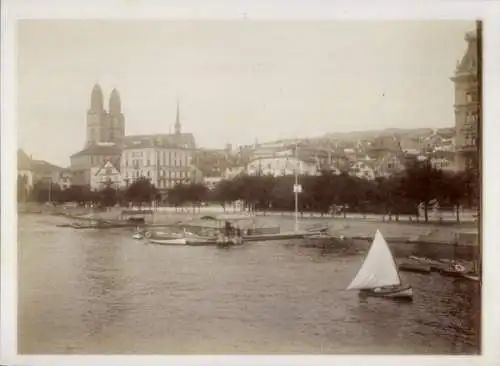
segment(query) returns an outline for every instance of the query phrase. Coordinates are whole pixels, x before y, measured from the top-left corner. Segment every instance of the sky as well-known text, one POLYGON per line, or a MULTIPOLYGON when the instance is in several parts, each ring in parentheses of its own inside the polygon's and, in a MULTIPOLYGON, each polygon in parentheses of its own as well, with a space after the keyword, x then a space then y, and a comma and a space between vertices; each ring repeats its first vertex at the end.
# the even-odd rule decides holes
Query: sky
POLYGON ((106 109, 111 89, 116 88, 120 92, 127 134, 170 133, 175 122, 176 101, 179 100, 182 131, 194 133, 198 147, 218 148, 230 142, 234 146, 285 138, 321 136, 326 133, 389 128, 448 127, 454 124, 454 92, 451 77, 466 48, 465 33, 474 29, 474 21, 249 21, 225 21, 23 20, 18 22, 17 107, 19 146, 35 158, 63 166, 69 166, 69 156, 83 148, 86 128, 86 114, 90 104, 90 94, 94 84, 99 83, 103 89, 106 109))

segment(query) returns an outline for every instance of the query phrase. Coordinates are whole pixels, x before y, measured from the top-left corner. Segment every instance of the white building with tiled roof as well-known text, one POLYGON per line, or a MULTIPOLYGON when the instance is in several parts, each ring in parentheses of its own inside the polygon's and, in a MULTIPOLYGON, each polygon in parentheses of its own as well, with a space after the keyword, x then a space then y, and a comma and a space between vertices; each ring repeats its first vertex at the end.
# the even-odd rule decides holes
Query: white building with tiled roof
POLYGON ((111 161, 106 161, 99 167, 91 168, 91 181, 90 185, 92 190, 96 190, 98 191, 103 189, 109 187, 116 189, 120 188, 124 186, 124 182, 121 175, 119 168, 114 165, 111 161))
POLYGON ((123 179, 130 182, 142 175, 151 178, 153 183, 159 188, 167 188, 176 183, 189 181, 200 174, 192 174, 190 167, 191 153, 196 146, 193 134, 181 132, 180 114, 178 102, 176 117, 173 134, 154 134, 125 136, 125 120, 121 110, 121 101, 118 91, 114 89, 111 93, 108 113, 103 106, 103 95, 100 85, 95 85, 91 94, 90 107, 87 114, 87 133, 84 148, 70 157, 71 165, 72 183, 76 185, 92 185, 92 172, 100 168, 108 161, 121 172, 123 179))
POLYGON ((189 183, 197 180, 197 170, 193 167, 192 162, 193 149, 188 148, 159 141, 155 143, 149 139, 131 139, 123 146, 121 160, 120 169, 122 177, 126 185, 130 184, 141 177, 148 178, 158 189, 167 189, 181 183, 189 183))

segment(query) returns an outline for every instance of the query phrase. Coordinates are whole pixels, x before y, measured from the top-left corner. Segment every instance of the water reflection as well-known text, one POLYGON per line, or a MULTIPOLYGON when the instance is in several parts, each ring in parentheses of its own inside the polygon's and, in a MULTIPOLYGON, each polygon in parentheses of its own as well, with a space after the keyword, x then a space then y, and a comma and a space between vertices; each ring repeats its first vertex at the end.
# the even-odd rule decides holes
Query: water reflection
MULTIPOLYGON (((360 299, 356 293, 344 290, 359 268, 370 243, 364 242, 341 242, 317 248, 301 241, 256 243, 233 250, 218 250, 212 247, 170 247, 150 245, 131 239, 129 232, 113 231, 80 231, 55 227, 52 221, 34 216, 21 222, 19 266, 19 345, 21 353, 155 353, 446 353, 468 353, 477 351, 479 319, 479 288, 476 284, 434 274, 426 275, 404 272, 403 279, 413 285, 415 302, 406 304, 376 298, 360 299)), ((392 247, 401 255, 423 255, 419 246, 403 244, 392 247)), ((449 254, 446 249, 431 249, 435 256, 443 257, 449 254)))
POLYGON ((78 256, 81 260, 81 264, 77 266, 80 270, 78 279, 81 286, 81 295, 78 302, 82 304, 81 320, 85 326, 88 335, 94 335, 99 333, 115 322, 123 318, 128 308, 128 300, 123 271, 125 266, 120 266, 122 259, 121 245, 117 235, 103 235, 98 231, 88 231, 83 244, 78 246, 80 252, 78 256))

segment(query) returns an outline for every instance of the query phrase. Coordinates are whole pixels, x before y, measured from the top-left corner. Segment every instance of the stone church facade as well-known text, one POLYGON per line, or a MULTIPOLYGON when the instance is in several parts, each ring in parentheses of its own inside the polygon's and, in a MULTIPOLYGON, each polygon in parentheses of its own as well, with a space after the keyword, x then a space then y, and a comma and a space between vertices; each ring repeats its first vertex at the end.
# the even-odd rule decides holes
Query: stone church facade
MULTIPOLYGON (((104 95, 100 86, 96 84, 92 90, 90 98, 90 106, 87 113, 86 135, 83 149, 77 152, 70 157, 71 162, 72 184, 77 185, 90 185, 92 181, 92 172, 109 162, 115 167, 129 167, 121 162, 131 150, 136 150, 142 146, 148 149, 154 148, 175 151, 190 156, 196 147, 194 136, 190 133, 181 133, 179 106, 177 110, 175 125, 175 132, 171 134, 125 135, 125 118, 121 110, 122 104, 118 90, 113 89, 110 94, 108 111, 104 107, 104 95)), ((188 172, 191 168, 186 165, 181 169, 186 177, 191 176, 188 172)), ((175 172, 179 171, 180 166, 175 166, 175 172)), ((182 161, 190 162, 189 158, 182 161)), ((153 182, 155 185, 160 182, 153 182)))

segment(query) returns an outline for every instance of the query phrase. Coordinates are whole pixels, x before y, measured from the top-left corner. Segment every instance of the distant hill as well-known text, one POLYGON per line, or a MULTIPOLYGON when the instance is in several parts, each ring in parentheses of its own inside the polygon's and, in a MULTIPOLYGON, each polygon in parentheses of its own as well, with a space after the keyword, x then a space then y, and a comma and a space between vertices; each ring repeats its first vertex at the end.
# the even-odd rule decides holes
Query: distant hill
POLYGON ((425 136, 433 134, 435 130, 431 128, 417 128, 413 129, 391 128, 380 130, 376 130, 354 131, 342 133, 328 133, 321 137, 336 140, 350 140, 369 139, 377 137, 386 136, 425 136))
MULTIPOLYGON (((287 139, 267 141, 259 144, 260 147, 271 147, 274 145, 286 145, 295 143, 297 140, 312 143, 318 143, 322 145, 330 145, 333 143, 343 143, 352 144, 359 140, 373 140, 379 137, 394 136, 398 138, 418 140, 421 137, 427 137, 436 133, 442 137, 446 138, 450 138, 454 136, 455 131, 455 127, 444 127, 442 128, 410 128, 406 129, 402 128, 389 128, 377 130, 370 130, 343 132, 339 132, 327 133, 321 136, 309 137, 304 137, 296 139, 287 139)), ((253 145, 247 145, 248 148, 252 149, 253 145)))

